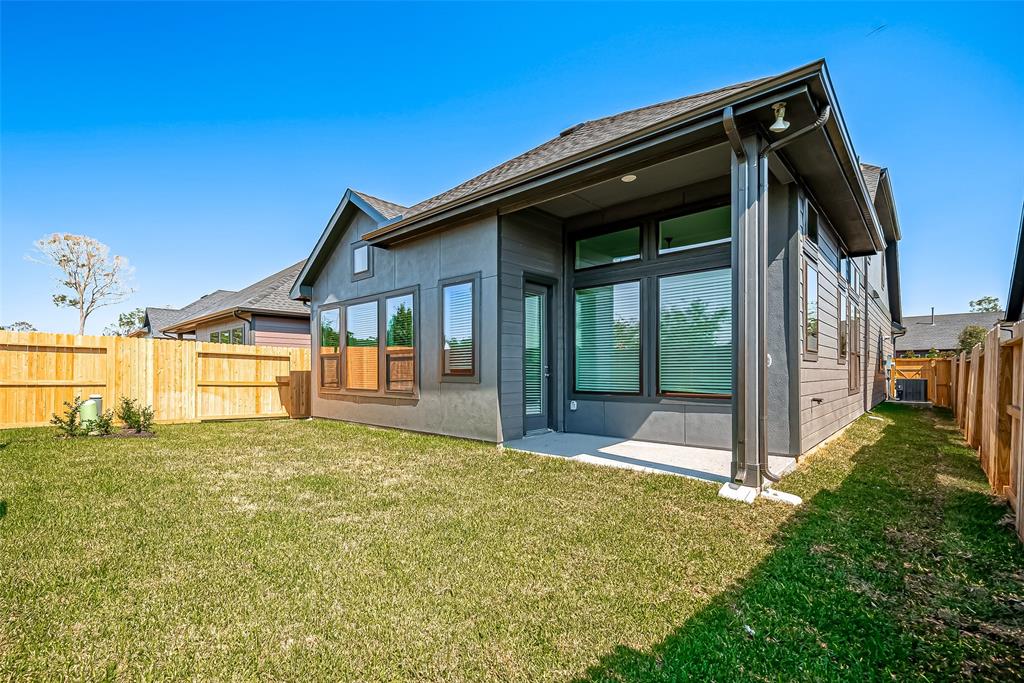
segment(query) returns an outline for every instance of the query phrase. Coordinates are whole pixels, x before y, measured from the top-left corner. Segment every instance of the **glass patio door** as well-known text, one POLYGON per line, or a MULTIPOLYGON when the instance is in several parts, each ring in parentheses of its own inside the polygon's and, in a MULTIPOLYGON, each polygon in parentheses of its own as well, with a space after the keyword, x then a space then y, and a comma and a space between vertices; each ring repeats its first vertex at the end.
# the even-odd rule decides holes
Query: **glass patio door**
POLYGON ((523 395, 524 401, 525 427, 527 432, 550 428, 550 392, 551 356, 549 347, 548 290, 545 286, 527 283, 524 289, 523 395))

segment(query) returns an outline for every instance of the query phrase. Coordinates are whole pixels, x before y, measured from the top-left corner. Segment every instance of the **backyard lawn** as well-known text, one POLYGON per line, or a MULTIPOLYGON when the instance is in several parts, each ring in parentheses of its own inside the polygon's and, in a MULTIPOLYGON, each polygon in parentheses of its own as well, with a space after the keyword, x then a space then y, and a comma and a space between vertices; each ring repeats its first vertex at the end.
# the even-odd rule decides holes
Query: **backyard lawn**
POLYGON ((945 416, 884 405, 787 477, 779 488, 805 497, 801 509, 763 501, 751 507, 717 498, 717 485, 496 450, 485 444, 321 421, 249 422, 164 426, 155 439, 56 440, 51 429, 0 430, 0 680, 210 679, 531 681, 536 680, 932 680, 966 676, 997 681, 1024 676, 1024 551, 1001 520, 1007 508, 988 495, 982 472, 945 416))

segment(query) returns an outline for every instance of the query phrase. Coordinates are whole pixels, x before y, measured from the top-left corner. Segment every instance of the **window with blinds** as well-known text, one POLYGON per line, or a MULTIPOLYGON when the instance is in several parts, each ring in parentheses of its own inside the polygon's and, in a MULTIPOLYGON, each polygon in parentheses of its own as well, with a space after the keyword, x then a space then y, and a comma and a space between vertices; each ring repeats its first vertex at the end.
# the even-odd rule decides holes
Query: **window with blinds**
POLYGON ((544 409, 544 337, 545 333, 543 311, 544 295, 527 291, 524 296, 524 342, 523 361, 525 416, 542 415, 544 409))
POLYGON ((346 389, 367 390, 374 391, 378 389, 378 301, 365 302, 346 307, 345 383, 346 389))
POLYGON ((387 389, 391 391, 412 393, 415 386, 415 342, 414 319, 414 296, 410 293, 404 295, 387 298, 385 302, 386 318, 386 333, 385 362, 387 389))
POLYGON ((579 289, 575 290, 575 390, 581 392, 620 393, 640 393, 640 283, 634 281, 579 289))
POLYGON ((319 311, 319 351, 320 373, 320 387, 336 389, 340 386, 340 309, 335 308, 319 311))
POLYGON ((729 268, 660 277, 659 281, 658 318, 658 371, 659 391, 664 394, 698 394, 723 396, 732 394, 731 270, 729 268))
POLYGON ((442 286, 442 321, 443 329, 442 352, 442 375, 469 377, 475 375, 474 302, 474 281, 467 281, 442 286))
POLYGON ((846 364, 847 360, 849 341, 848 295, 844 288, 840 288, 838 298, 839 325, 838 328, 838 345, 837 358, 839 363, 846 364))

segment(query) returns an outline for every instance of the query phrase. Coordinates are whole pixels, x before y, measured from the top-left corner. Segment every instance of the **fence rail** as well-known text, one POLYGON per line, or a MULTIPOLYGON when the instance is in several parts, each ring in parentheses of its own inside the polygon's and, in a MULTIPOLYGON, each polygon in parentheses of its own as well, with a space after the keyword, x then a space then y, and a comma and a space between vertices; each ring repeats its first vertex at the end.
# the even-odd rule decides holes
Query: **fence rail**
POLYGON ((105 407, 112 407, 123 395, 154 407, 156 421, 164 423, 271 417, 306 417, 310 411, 310 348, 231 345, 205 342, 24 332, 0 331, 0 428, 46 425, 63 404, 76 396, 103 395, 105 407))
POLYGON ((980 463, 993 490, 999 495, 1006 497, 1014 511, 1017 534, 1024 540, 1024 436, 1021 419, 1024 402, 1024 321, 1014 324, 1009 330, 1009 336, 998 326, 991 329, 983 342, 954 359, 953 376, 954 415, 957 423, 969 444, 978 449, 980 463))

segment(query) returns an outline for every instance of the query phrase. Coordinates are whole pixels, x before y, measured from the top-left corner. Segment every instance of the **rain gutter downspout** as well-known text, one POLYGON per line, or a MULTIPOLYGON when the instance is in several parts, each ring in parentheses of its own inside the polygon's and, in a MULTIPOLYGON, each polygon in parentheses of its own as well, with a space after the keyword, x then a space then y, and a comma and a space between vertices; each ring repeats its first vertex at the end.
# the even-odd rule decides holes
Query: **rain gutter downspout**
MULTIPOLYGON (((760 360, 757 368, 759 397, 758 406, 759 435, 757 447, 759 472, 764 478, 774 483, 780 481, 781 477, 770 470, 768 460, 767 434, 768 422, 767 391, 766 381, 767 375, 767 304, 766 300, 768 248, 767 231, 767 202, 759 202, 758 211, 760 215, 758 222, 763 232, 759 241, 758 266, 758 344, 760 360)), ((759 181, 767 197, 768 174, 767 156, 800 137, 823 127, 831 116, 831 106, 826 104, 815 122, 767 145, 761 150, 758 161, 759 181)), ((726 130, 729 134, 729 126, 727 122, 726 130)), ((728 115, 724 121, 731 121, 728 115)))
POLYGON ((249 323, 249 335, 246 336, 251 336, 252 332, 252 320, 244 318, 239 315, 239 309, 235 308, 232 312, 232 316, 237 319, 245 323, 249 323))

